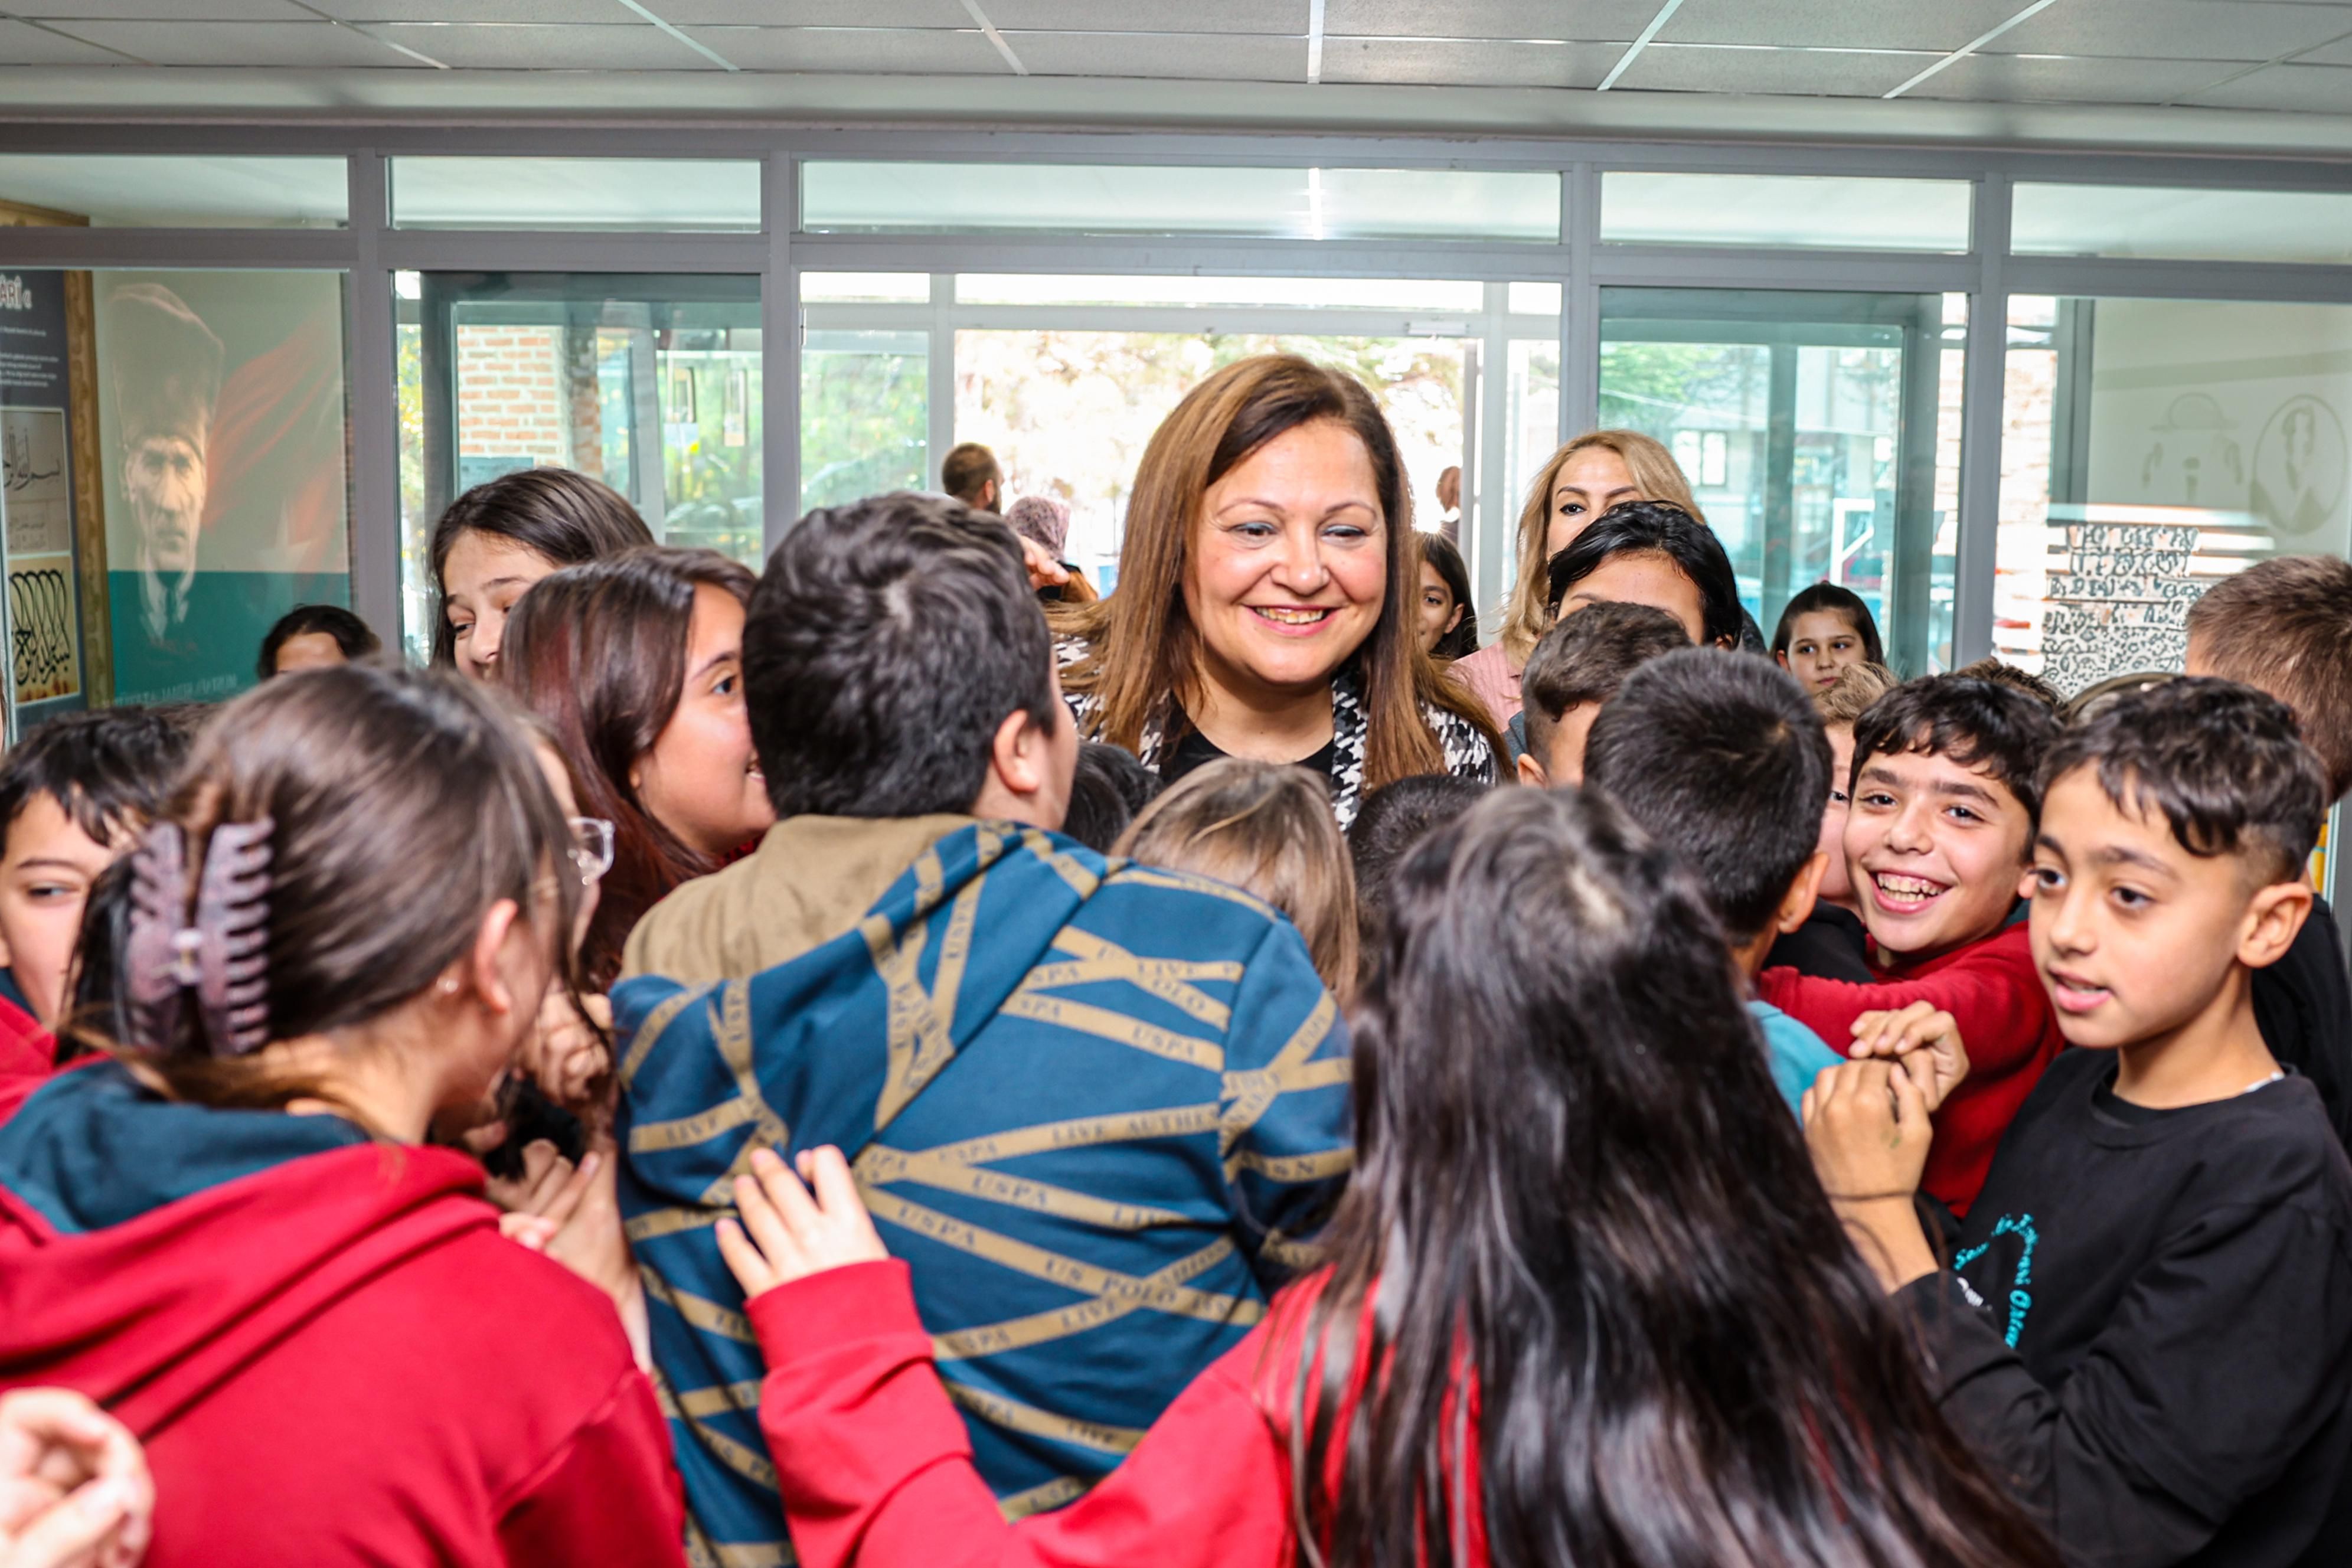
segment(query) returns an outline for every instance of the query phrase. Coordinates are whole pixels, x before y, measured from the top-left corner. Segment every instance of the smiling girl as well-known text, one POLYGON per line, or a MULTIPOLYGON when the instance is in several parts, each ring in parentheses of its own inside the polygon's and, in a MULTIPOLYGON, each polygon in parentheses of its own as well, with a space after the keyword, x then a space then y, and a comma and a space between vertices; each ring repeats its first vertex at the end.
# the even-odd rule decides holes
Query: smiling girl
POLYGON ((1419 555, 1412 537, 1409 494, 1391 429, 1370 395, 1354 378, 1293 355, 1242 360, 1196 385, 1156 432, 1138 471, 1116 595, 1062 614, 1062 680, 1084 734, 1129 748, 1167 780, 1224 754, 1306 766, 1330 778, 1339 822, 1351 822, 1363 791, 1410 774, 1442 771, 1490 782, 1496 774, 1497 740, 1475 701, 1452 688, 1416 647, 1419 555))

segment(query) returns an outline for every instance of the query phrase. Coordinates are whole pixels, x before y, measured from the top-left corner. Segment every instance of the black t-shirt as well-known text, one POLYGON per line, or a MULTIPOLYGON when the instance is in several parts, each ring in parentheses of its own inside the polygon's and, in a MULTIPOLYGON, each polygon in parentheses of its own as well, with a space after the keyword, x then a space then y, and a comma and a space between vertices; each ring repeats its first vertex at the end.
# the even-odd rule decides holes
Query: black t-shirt
POLYGON ((2336 923, 2326 900, 2317 900, 2290 951, 2275 964, 2253 973, 2252 1003, 2257 1022, 2273 1056, 2314 1084, 2340 1142, 2352 1149, 2352 978, 2336 923))
POLYGON ((2258 1568, 2352 1562, 2352 1545, 2331 1513, 2352 1447, 2352 1171, 2311 1084, 2294 1075, 2213 1104, 2156 1111, 2115 1100, 2113 1053, 2075 1047, 2056 1058, 2011 1126, 1961 1232, 1955 1269, 1913 1283, 1900 1297, 1922 1328, 1931 1384, 1958 1432, 2045 1518, 2069 1563, 2228 1565, 2258 1568))
POLYGON ((1801 927, 1778 938, 1765 959, 1765 967, 1790 966, 1804 975, 1863 984, 1879 984, 1883 979, 1869 967, 1867 931, 1861 919, 1842 907, 1818 900, 1812 913, 1801 927))
MULTIPOLYGON (((1171 784, 1190 772, 1228 755, 1196 729, 1191 729, 1168 751, 1159 771, 1163 784, 1171 784)), ((1336 765, 1337 736, 1317 752, 1295 764, 1329 778, 1336 765)))

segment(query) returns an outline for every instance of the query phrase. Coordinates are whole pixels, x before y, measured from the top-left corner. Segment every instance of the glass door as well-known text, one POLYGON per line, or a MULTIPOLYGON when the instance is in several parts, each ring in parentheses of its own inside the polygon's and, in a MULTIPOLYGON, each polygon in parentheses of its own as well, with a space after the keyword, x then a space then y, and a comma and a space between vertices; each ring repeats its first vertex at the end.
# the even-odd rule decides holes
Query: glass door
POLYGON ((719 550, 756 567, 762 554, 761 302, 756 276, 407 273, 397 275, 405 638, 420 658, 430 641, 430 527, 457 493, 501 474, 536 466, 565 466, 609 484, 636 506, 657 540, 719 550))
POLYGON ((1908 676, 1950 666, 1965 303, 1964 296, 1613 289, 1601 291, 1601 422, 1653 435, 1673 452, 1732 560, 1744 602, 1768 637, 1789 597, 1817 581, 1844 584, 1874 606, 1893 667, 1908 676))

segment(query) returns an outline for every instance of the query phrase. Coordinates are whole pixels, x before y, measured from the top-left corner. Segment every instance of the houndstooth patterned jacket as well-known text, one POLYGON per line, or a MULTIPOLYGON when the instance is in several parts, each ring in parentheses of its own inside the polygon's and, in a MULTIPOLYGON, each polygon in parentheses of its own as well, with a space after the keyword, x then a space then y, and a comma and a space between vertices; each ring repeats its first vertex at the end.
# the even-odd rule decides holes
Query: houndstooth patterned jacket
MULTIPOLYGON (((1361 805, 1368 718, 1362 703, 1360 677, 1351 663, 1333 677, 1334 762, 1332 771, 1333 806, 1340 829, 1350 827, 1361 805)), ((1490 784, 1497 780, 1499 763, 1492 747, 1471 722, 1446 710, 1423 704, 1421 715, 1441 744, 1447 773, 1490 784)), ((1174 706, 1171 700, 1146 724, 1139 749, 1141 763, 1158 773, 1172 743, 1167 722, 1174 706)), ((1100 704, 1092 694, 1065 693, 1082 737, 1091 731, 1100 704)), ((1056 659, 1066 669, 1088 654, 1089 645, 1081 637, 1056 638, 1056 659)))

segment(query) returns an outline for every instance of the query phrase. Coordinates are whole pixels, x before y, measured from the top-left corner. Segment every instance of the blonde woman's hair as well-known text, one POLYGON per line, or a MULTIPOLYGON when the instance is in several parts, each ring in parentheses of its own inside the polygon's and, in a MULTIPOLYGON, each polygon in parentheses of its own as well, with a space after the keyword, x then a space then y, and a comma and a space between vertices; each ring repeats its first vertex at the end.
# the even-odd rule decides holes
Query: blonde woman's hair
POLYGON ((1345 998, 1357 975, 1359 940, 1354 879, 1348 846, 1338 827, 1324 781, 1301 767, 1226 757, 1190 772, 1143 810, 1121 836, 1113 852, 1152 865, 1214 878, 1247 890, 1286 914, 1305 938, 1316 969, 1332 993, 1345 998))
POLYGON ((1521 668, 1550 623, 1547 599, 1548 534, 1551 515, 1551 497, 1562 468, 1580 452, 1597 447, 1613 450, 1623 461, 1642 500, 1674 503, 1705 524, 1706 518, 1693 498, 1686 478, 1667 448, 1648 436, 1624 429, 1601 429, 1583 434, 1560 446, 1545 463, 1527 496, 1518 522, 1517 575, 1503 616, 1498 639, 1511 666, 1521 668))
POLYGON ((1810 694, 1825 726, 1852 726, 1876 700, 1900 684, 1890 669, 1882 664, 1864 662, 1844 668, 1834 683, 1810 694))

